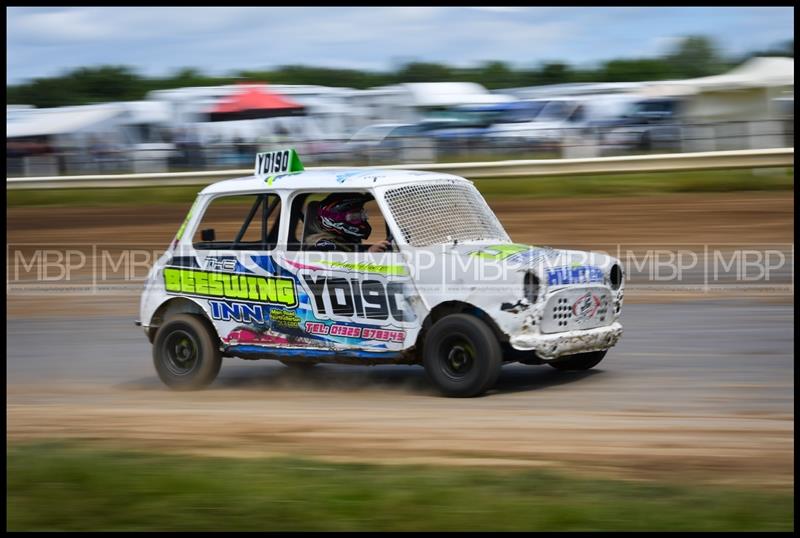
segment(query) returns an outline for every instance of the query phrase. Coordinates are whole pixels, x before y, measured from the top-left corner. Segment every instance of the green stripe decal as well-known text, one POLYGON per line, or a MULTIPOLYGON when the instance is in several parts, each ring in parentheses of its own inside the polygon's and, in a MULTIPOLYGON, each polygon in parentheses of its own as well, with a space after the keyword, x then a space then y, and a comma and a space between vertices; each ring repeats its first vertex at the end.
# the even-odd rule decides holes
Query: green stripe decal
POLYGON ((181 239, 185 229, 192 216, 195 209, 198 203, 198 199, 196 199, 189 211, 186 217, 180 227, 177 233, 176 237, 177 241, 181 239))
POLYGON ((320 261, 319 263, 333 267, 347 269, 360 272, 373 273, 379 273, 389 275, 402 276, 407 274, 405 267, 401 265, 382 265, 370 263, 355 263, 347 262, 325 261, 320 261))
POLYGON ((486 259, 490 259, 503 260, 517 253, 529 250, 534 247, 527 245, 509 244, 507 245, 493 245, 470 253, 470 255, 486 259))

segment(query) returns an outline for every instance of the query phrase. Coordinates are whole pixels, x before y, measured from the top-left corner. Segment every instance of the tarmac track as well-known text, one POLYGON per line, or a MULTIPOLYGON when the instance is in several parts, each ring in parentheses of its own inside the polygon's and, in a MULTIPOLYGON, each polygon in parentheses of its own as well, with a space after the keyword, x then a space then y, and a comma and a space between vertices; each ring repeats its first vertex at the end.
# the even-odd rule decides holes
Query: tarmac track
POLYGON ((302 375, 276 362, 226 359, 219 377, 208 391, 173 393, 162 386, 152 367, 150 344, 130 317, 64 317, 7 320, 7 433, 10 440, 45 438, 77 438, 173 451, 241 456, 302 454, 342 460, 490 465, 560 465, 580 470, 636 477, 682 478, 786 487, 793 484, 793 310, 791 306, 727 300, 625 305, 623 309, 624 337, 599 366, 589 372, 560 372, 545 366, 506 365, 495 389, 481 399, 441 399, 420 367, 322 365, 302 375))

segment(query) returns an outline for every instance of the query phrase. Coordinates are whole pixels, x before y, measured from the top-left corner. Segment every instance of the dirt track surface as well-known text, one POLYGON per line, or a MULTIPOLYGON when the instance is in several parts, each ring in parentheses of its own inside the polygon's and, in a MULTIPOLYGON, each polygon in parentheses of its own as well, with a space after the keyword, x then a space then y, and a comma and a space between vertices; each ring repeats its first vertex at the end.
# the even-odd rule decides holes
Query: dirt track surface
POLYGON ((89 318, 9 321, 8 329, 7 437, 12 442, 35 439, 75 438, 119 446, 225 456, 307 455, 345 461, 554 467, 583 473, 639 479, 724 483, 752 487, 790 487, 793 483, 793 313, 791 307, 727 301, 628 306, 623 312, 624 337, 599 367, 587 372, 560 372, 545 366, 506 365, 495 389, 483 398, 453 399, 439 397, 421 367, 319 365, 312 373, 296 373, 276 362, 226 359, 218 380, 206 391, 183 393, 168 391, 155 376, 145 335, 126 318, 89 318))
MULTIPOLYGON (((221 389, 199 394, 166 394, 156 389, 126 393, 75 386, 70 391, 48 391, 47 403, 15 403, 23 399, 10 390, 7 434, 11 441, 60 438, 98 441, 108 446, 227 457, 308 456, 338 461, 412 464, 542 467, 632 479, 691 480, 751 487, 789 487, 793 485, 793 416, 766 416, 687 415, 679 413, 642 411, 614 412, 585 409, 532 409, 523 394, 457 402, 393 390, 362 389, 355 392, 299 389, 221 389)), ((580 376, 575 376, 574 398, 581 398, 580 376)), ((543 381, 541 391, 558 389, 543 381)))
MULTIPOLYGON (((753 243, 793 243, 794 195, 789 192, 772 193, 748 192, 725 194, 680 194, 645 197, 541 199, 531 198, 490 200, 490 205, 514 241, 527 244, 596 249, 618 244, 701 243, 730 242, 753 243)), ((182 204, 145 204, 99 207, 17 207, 7 209, 7 243, 129 242, 154 243, 167 247, 190 208, 182 204)))
MULTIPOLYGON (((587 250, 600 250, 616 255, 629 249, 637 252, 660 248, 673 249, 687 248, 702 251, 702 245, 708 244, 713 248, 779 248, 791 259, 794 220, 793 193, 678 194, 648 197, 544 199, 527 198, 490 200, 491 205, 513 240, 521 243, 587 250)), ((189 207, 179 204, 146 204, 99 207, 31 207, 9 208, 7 220, 7 242, 14 245, 32 244, 65 248, 72 244, 82 244, 76 248, 87 249, 87 244, 114 245, 151 250, 154 258, 162 253, 174 236, 189 207)), ((76 313, 137 316, 139 284, 125 295, 107 293, 30 296, 9 295, 6 309, 9 316, 66 315, 76 313)), ((775 302, 791 302, 791 295, 779 294, 759 297, 760 293, 745 290, 697 294, 696 290, 645 291, 634 290, 629 288, 625 295, 627 303, 660 300, 724 297, 754 298, 775 302)), ((693 284, 702 283, 701 275, 695 275, 693 284)), ((784 274, 781 283, 789 282, 791 275, 784 274)))
MULTIPOLYGON (((338 460, 407 463, 543 466, 628 477, 786 487, 793 485, 794 457, 793 310, 785 304, 698 300, 677 303, 673 294, 654 304, 645 295, 626 294, 623 340, 597 369, 587 372, 558 372, 546 366, 506 366, 494 393, 478 399, 447 399, 437 396, 421 368, 324 366, 304 376, 275 363, 230 360, 210 391, 177 394, 164 389, 153 372, 148 341, 132 321, 137 318, 138 294, 117 295, 9 297, 7 303, 7 436, 10 442, 59 437, 85 439, 130 447, 238 456, 282 454, 311 455, 338 460)), ((496 200, 491 204, 514 241, 582 249, 612 249, 616 244, 647 245, 691 243, 785 244, 793 242, 793 193, 735 193, 646 197, 496 200)), ((7 243, 151 243, 164 251, 189 207, 168 204, 95 208, 9 208, 7 243)))

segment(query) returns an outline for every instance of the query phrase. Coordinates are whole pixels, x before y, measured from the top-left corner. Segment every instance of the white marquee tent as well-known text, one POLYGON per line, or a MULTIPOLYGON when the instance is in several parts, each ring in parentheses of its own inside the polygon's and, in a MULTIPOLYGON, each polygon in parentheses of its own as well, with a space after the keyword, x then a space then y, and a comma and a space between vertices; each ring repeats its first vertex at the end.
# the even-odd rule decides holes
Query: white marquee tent
POLYGON ((748 121, 781 119, 780 108, 775 100, 793 93, 794 79, 794 62, 793 58, 773 57, 756 57, 726 73, 719 75, 683 80, 651 82, 645 84, 642 93, 651 97, 664 96, 684 97, 686 101, 684 116, 691 120, 702 121, 748 121))

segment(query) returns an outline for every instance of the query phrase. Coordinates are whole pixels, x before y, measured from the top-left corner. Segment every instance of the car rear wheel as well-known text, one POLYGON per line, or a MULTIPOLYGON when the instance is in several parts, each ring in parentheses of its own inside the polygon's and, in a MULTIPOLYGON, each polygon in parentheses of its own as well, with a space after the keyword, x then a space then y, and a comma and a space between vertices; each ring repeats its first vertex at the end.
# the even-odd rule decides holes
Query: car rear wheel
POLYGON ((222 357, 216 341, 216 336, 203 320, 197 316, 188 314, 180 314, 168 319, 157 331, 153 346, 153 358, 155 368, 161 381, 169 387, 178 390, 191 390, 205 387, 214 381, 221 367, 222 357))
POLYGON ((559 370, 587 370, 592 368, 601 362, 605 356, 608 350, 599 351, 570 355, 548 362, 549 365, 559 370))
POLYGON ((495 384, 502 365, 502 351, 496 336, 488 326, 476 317, 464 314, 451 314, 437 321, 426 336, 423 347, 423 363, 427 373, 444 395, 454 397, 471 397, 480 395, 495 384))

